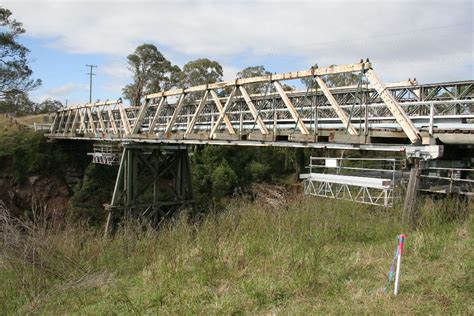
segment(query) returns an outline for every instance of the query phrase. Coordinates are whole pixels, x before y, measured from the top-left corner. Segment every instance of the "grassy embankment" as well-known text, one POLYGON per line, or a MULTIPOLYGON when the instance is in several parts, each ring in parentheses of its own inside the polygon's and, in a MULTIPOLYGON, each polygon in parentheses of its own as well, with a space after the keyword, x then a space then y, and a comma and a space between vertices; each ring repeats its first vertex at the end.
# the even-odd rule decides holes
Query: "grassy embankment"
POLYGON ((133 222, 123 226, 112 239, 103 239, 100 230, 76 225, 66 225, 60 228, 47 226, 40 221, 36 224, 15 223, 2 218, 0 246, 0 310, 6 313, 84 313, 88 314, 157 312, 162 314, 259 313, 397 313, 474 314, 473 239, 474 227, 472 205, 464 213, 461 206, 452 201, 444 202, 423 201, 421 208, 421 226, 415 231, 401 229, 399 208, 387 209, 323 199, 302 198, 286 206, 272 209, 261 204, 232 199, 227 210, 206 216, 200 223, 192 223, 183 215, 167 223, 158 231, 143 229, 133 222), (403 230, 408 235, 407 248, 403 263, 400 294, 396 297, 382 291, 396 244, 395 236, 403 230))

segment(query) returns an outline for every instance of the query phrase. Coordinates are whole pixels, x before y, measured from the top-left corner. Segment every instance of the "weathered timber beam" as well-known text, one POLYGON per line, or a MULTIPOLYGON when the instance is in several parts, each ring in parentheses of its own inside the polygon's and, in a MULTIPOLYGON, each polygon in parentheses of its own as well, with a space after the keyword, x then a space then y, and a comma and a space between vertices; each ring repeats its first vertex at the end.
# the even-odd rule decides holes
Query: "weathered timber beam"
POLYGON ((198 107, 197 107, 195 112, 190 123, 189 124, 185 133, 185 137, 191 133, 194 127, 198 117, 201 112, 205 106, 205 104, 206 104, 209 92, 210 91, 206 90, 204 95, 200 101, 198 107))
MULTIPOLYGON (((236 92, 237 88, 236 85, 232 90, 224 107, 220 113, 215 125, 213 127, 209 136, 212 139, 219 128, 222 122, 226 117, 227 119, 226 113, 230 107, 233 102, 233 98, 236 92)), ((230 126, 226 123, 227 126, 230 134, 235 134, 235 132, 229 119, 229 122, 230 126)), ((215 92, 215 91, 211 90, 211 94, 212 94, 214 99, 215 92)), ((217 106, 217 101, 216 104, 217 106)))
POLYGON ((281 84, 277 81, 273 83, 281 97, 285 105, 289 111, 296 123, 302 134, 306 135, 310 134, 306 127, 302 120, 299 117, 299 115, 296 109, 286 94, 281 84))
POLYGON ((316 77, 316 81, 336 113, 339 118, 348 129, 349 134, 353 135, 357 135, 358 133, 349 120, 349 119, 346 113, 340 106, 334 97, 329 90, 327 86, 323 80, 319 77, 316 77))
MULTIPOLYGON (((235 131, 230 120, 224 110, 225 106, 223 107, 216 92, 214 90, 210 90, 210 93, 220 113, 219 119, 221 115, 222 116, 228 130, 230 134, 235 134, 235 131)), ((226 101, 226 106, 228 105, 230 100, 234 97, 236 91, 235 87, 227 100, 226 101)))
POLYGON ((410 119, 389 91, 378 78, 374 71, 371 68, 365 72, 366 76, 386 105, 395 118, 398 123, 412 143, 417 143, 421 138, 420 134, 418 130, 410 119))
POLYGON ((255 120, 262 134, 267 135, 265 134, 269 134, 268 130, 261 117, 260 117, 258 112, 249 95, 245 88, 243 86, 239 86, 239 88, 243 97, 255 120))
POLYGON ((248 84, 284 80, 299 79, 314 76, 319 76, 333 74, 355 72, 371 68, 371 62, 364 62, 366 63, 361 63, 328 67, 305 70, 301 71, 278 74, 257 77, 249 78, 244 78, 230 81, 226 81, 212 84, 195 86, 183 90, 173 90, 150 94, 146 96, 146 99, 150 99, 165 96, 180 95, 182 92, 187 93, 202 91, 209 89, 220 89, 228 87, 233 87, 248 84))

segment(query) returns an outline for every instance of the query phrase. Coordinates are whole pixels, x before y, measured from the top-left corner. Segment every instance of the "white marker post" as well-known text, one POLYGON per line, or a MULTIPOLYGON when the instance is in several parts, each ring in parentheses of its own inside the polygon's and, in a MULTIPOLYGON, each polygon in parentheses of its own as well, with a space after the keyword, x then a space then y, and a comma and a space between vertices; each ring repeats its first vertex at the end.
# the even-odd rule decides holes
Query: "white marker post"
POLYGON ((398 293, 399 278, 400 274, 401 263, 401 259, 403 251, 404 243, 407 236, 403 234, 402 234, 397 238, 399 238, 398 251, 397 263, 395 280, 394 289, 394 295, 397 295, 398 293))

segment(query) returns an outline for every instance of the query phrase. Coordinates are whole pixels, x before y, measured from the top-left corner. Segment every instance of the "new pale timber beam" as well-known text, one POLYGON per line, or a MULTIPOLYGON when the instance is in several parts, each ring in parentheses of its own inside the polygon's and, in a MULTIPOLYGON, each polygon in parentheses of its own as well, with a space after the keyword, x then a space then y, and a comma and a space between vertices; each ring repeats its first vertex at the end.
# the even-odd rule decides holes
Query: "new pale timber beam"
POLYGON ((383 84, 376 75, 373 69, 369 68, 365 73, 366 76, 375 89, 378 93, 405 133, 412 143, 416 143, 422 139, 419 132, 405 112, 398 103, 387 88, 383 84))
POLYGON ((74 117, 73 121, 71 125, 71 133, 75 133, 80 116, 79 111, 81 110, 77 109, 75 110, 74 111, 74 117))
POLYGON ((85 117, 84 113, 83 113, 85 109, 78 108, 78 112, 80 116, 80 121, 79 132, 86 131, 85 121, 85 117))
POLYGON ((67 112, 67 117, 63 131, 64 136, 67 133, 69 125, 71 121, 71 117, 73 116, 73 111, 71 110, 67 112))
POLYGON ((113 113, 110 107, 107 107, 107 111, 110 124, 115 134, 118 134, 118 131, 115 120, 113 113))
POLYGON ((151 123, 150 124, 148 133, 153 133, 156 125, 158 121, 160 113, 163 107, 166 97, 162 97, 155 111, 155 113, 151 123))
POLYGON ((58 122, 58 118, 60 114, 60 111, 57 111, 50 128, 50 133, 53 133, 53 135, 56 131, 56 123, 58 122))
POLYGON ((60 116, 59 124, 58 125, 57 132, 60 133, 61 131, 62 125, 64 121, 64 118, 66 114, 66 112, 62 112, 60 116))
POLYGON ((281 97, 285 105, 289 111, 296 123, 302 134, 306 135, 310 134, 309 133, 303 121, 299 118, 299 115, 296 109, 286 94, 281 84, 277 81, 273 83, 281 97))
MULTIPOLYGON (((220 114, 219 119, 221 115, 222 115, 227 128, 228 129, 230 134, 235 134, 235 131, 230 120, 224 110, 225 107, 223 107, 216 92, 214 90, 210 90, 210 93, 217 107, 220 114)), ((236 89, 233 89, 231 96, 233 98, 236 89)), ((231 99, 230 96, 226 101, 226 107, 227 105, 231 99)))
POLYGON ((88 122, 93 133, 96 133, 96 128, 93 118, 91 110, 91 108, 86 108, 87 114, 89 119, 88 122))
POLYGON ((257 110, 245 88, 243 86, 239 86, 239 88, 243 97, 253 116, 262 134, 267 135, 265 134, 269 134, 268 130, 265 125, 257 110))
POLYGON ((173 125, 174 125, 179 114, 182 108, 186 94, 184 93, 183 92, 180 96, 178 103, 168 124, 165 131, 168 133, 172 131, 173 125))
POLYGON ((99 122, 100 127, 102 131, 102 133, 107 133, 107 131, 104 120, 103 119, 102 112, 100 108, 98 107, 96 110, 96 112, 99 122))
POLYGON ((118 105, 120 115, 123 127, 126 135, 129 135, 131 131, 131 129, 127 114, 124 108, 122 103, 118 103, 117 105, 118 105))
MULTIPOLYGON (((216 123, 213 127, 209 136, 212 139, 220 126, 223 120, 227 117, 226 113, 233 102, 233 98, 237 89, 235 85, 230 94, 225 105, 218 118, 216 123)), ((235 134, 235 132, 229 119, 229 122, 230 126, 228 125, 229 132, 232 134, 235 134)), ((213 90, 211 90, 211 94, 213 94, 213 99, 215 94, 217 96, 213 90)), ((215 99, 215 101, 218 101, 218 100, 215 99)), ((226 124, 227 126, 227 121, 226 124)), ((217 102, 216 103, 217 106, 217 102)))
POLYGON ((207 101, 208 96, 209 92, 210 91, 206 90, 204 95, 200 101, 200 102, 197 108, 187 129, 185 133, 185 137, 191 133, 194 127, 196 122, 199 115, 203 109, 207 101))
POLYGON ((148 108, 149 101, 147 100, 145 100, 142 106, 141 106, 136 119, 131 133, 134 134, 138 134, 140 130, 141 126, 142 123, 148 108))
POLYGON ((165 96, 169 96, 178 95, 182 93, 188 93, 202 91, 209 89, 220 89, 228 87, 233 87, 247 84, 267 82, 271 81, 288 80, 305 78, 313 76, 319 76, 332 74, 356 72, 371 68, 371 62, 365 62, 363 63, 335 66, 323 68, 318 68, 294 72, 285 73, 249 78, 243 78, 235 80, 191 87, 185 89, 173 90, 146 95, 146 99, 150 99, 165 96))
POLYGON ((324 82, 320 77, 316 77, 316 81, 336 113, 339 118, 347 128, 350 135, 357 135, 358 133, 357 131, 349 121, 349 119, 346 113, 340 106, 334 97, 331 93, 328 88, 324 82))

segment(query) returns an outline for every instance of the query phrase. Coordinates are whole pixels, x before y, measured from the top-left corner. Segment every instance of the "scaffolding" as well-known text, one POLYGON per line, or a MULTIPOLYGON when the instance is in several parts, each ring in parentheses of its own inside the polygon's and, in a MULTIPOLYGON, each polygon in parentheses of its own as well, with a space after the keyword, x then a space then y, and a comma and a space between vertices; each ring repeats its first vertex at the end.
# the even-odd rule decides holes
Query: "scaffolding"
POLYGON ((299 175, 301 180, 303 178, 304 194, 329 198, 347 200, 366 204, 377 205, 387 207, 392 207, 399 195, 395 188, 401 182, 403 175, 400 170, 404 160, 392 158, 387 159, 377 158, 340 158, 318 157, 310 157, 310 164, 308 165, 309 173, 299 175))
POLYGON ((87 154, 92 156, 92 162, 97 164, 114 165, 119 165, 120 163, 121 154, 122 154, 120 149, 116 143, 93 143, 93 152, 87 154))

